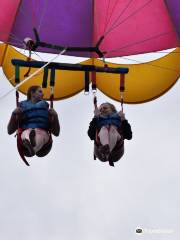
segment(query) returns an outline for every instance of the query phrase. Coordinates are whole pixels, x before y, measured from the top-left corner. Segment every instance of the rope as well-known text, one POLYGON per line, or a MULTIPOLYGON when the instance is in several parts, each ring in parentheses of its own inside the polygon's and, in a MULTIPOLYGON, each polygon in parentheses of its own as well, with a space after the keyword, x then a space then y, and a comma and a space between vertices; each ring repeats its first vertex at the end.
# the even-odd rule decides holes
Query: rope
POLYGON ((51 63, 57 58, 61 55, 65 53, 64 52, 67 50, 65 49, 63 50, 59 53, 59 54, 54 57, 48 62, 32 74, 28 77, 26 78, 18 84, 12 89, 6 93, 4 95, 0 96, 0 101, 6 97, 12 92, 16 90, 22 85, 33 77, 41 71, 43 70, 41 69, 43 69, 51 63))

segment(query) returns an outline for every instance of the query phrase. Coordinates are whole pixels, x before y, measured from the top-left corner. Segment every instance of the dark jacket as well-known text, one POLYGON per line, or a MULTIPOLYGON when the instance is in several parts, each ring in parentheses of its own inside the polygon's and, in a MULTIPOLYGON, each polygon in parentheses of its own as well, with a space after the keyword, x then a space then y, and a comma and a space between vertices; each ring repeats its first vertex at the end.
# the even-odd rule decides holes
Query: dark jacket
POLYGON ((92 141, 93 139, 94 141, 94 155, 96 159, 96 156, 99 160, 104 162, 109 161, 109 163, 112 167, 113 165, 113 163, 119 160, 120 160, 124 153, 124 139, 130 140, 131 138, 132 140, 132 134, 131 127, 127 120, 125 120, 121 121, 121 125, 118 129, 118 131, 122 138, 121 139, 116 145, 115 147, 110 154, 107 160, 106 156, 105 158, 104 156, 101 152, 99 143, 96 142, 96 131, 98 131, 100 130, 98 121, 98 117, 94 117, 90 123, 88 131, 88 135, 92 141))
MULTIPOLYGON (((131 140, 132 138, 132 134, 131 127, 127 120, 123 120, 121 123, 121 127, 119 129, 118 128, 119 132, 123 138, 124 139, 131 140)), ((94 117, 91 122, 90 122, 88 131, 88 135, 91 140, 95 140, 96 138, 96 130, 99 131, 100 129, 98 127, 99 123, 98 125, 98 117, 94 117)))

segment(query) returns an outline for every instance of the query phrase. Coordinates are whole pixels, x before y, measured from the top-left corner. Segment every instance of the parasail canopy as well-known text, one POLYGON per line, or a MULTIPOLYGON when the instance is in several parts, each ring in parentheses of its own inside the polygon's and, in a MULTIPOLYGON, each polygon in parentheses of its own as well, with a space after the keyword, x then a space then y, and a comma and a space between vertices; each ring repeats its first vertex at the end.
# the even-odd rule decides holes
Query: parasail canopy
MULTIPOLYGON (((162 95, 172 87, 179 77, 180 73, 180 68, 179 64, 180 60, 179 50, 180 40, 180 0, 67 0, 1 0, 0 23, 0 41, 4 42, 0 47, 0 63, 2 66, 5 74, 12 84, 15 85, 15 81, 12 77, 15 73, 14 68, 10 62, 14 58, 25 60, 28 58, 5 44, 9 44, 20 48, 24 48, 24 39, 28 37, 37 43, 37 35, 41 42, 48 43, 43 47, 37 44, 35 51, 50 53, 59 53, 59 50, 52 46, 60 46, 67 48, 66 55, 87 57, 91 59, 82 62, 82 64, 103 66, 103 61, 96 59, 98 55, 96 51, 72 51, 71 48, 91 48, 98 47, 98 49, 106 58, 111 57, 119 57, 151 52, 177 47, 177 49, 168 55, 157 60, 146 63, 128 65, 107 63, 109 67, 122 67, 129 68, 129 72, 126 78, 126 89, 123 100, 127 103, 139 103, 149 101, 162 95)), ((56 72, 55 100, 57 100, 69 97, 83 90, 84 86, 84 74, 81 72, 74 72, 61 70, 56 72)), ((119 101, 120 97, 119 88, 119 76, 113 74, 97 73, 97 87, 105 94, 114 99, 119 101)), ((28 87, 33 84, 42 84, 43 73, 40 73, 24 84, 18 89, 25 94, 28 87)), ((28 68, 22 68, 20 75, 20 80, 24 80, 24 75, 28 70, 28 68)), ((45 98, 49 99, 49 87, 45 91, 45 98)), ((32 67, 31 74, 35 71, 32 67)))
MULTIPOLYGON (((58 44, 67 47, 94 47, 100 40, 100 50, 105 53, 105 57, 113 57, 137 54, 151 52, 179 46, 180 20, 179 14, 180 10, 180 2, 177 0, 89 0, 26 0, 1 0, 0 23, 0 40, 21 48, 23 47, 23 40, 27 37, 31 37, 35 42, 35 37, 33 29, 36 29, 42 41, 50 43, 54 45, 58 44)), ((77 56, 94 57, 94 53, 84 52, 66 52, 66 54, 77 56)), ((44 48, 39 47, 36 51, 50 52, 57 53, 58 51, 54 49, 44 48)))

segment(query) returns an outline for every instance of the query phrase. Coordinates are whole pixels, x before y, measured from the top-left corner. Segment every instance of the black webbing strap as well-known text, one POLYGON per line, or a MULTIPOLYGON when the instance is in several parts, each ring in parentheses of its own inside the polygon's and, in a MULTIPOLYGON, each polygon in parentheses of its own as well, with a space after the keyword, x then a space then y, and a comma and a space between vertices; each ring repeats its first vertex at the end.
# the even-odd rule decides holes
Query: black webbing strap
POLYGON ((96 72, 91 72, 91 76, 92 86, 92 92, 95 93, 97 89, 96 82, 96 72))
POLYGON ((89 93, 89 71, 85 71, 84 85, 84 89, 85 93, 89 93))
POLYGON ((55 86, 55 68, 53 68, 51 69, 50 78, 50 86, 53 87, 55 86))
POLYGON ((121 73, 120 76, 120 95, 121 109, 123 113, 123 108, 124 98, 123 94, 124 96, 125 86, 125 74, 121 73))
POLYGON ((20 81, 20 66, 19 65, 15 65, 15 83, 19 83, 20 81))
POLYGON ((42 84, 42 88, 47 88, 48 74, 48 68, 45 67, 44 69, 43 80, 42 84))

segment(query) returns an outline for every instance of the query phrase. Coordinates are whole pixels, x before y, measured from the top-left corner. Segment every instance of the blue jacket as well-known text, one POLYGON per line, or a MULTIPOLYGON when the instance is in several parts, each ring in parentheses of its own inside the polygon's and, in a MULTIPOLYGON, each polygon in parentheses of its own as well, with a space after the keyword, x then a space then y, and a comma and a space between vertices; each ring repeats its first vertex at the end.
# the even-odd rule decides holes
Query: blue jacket
POLYGON ((49 129, 49 112, 48 114, 49 105, 46 101, 42 100, 36 103, 32 103, 30 100, 26 100, 21 102, 20 103, 20 107, 22 110, 22 119, 20 122, 20 128, 24 129, 31 128, 36 128, 49 129))

